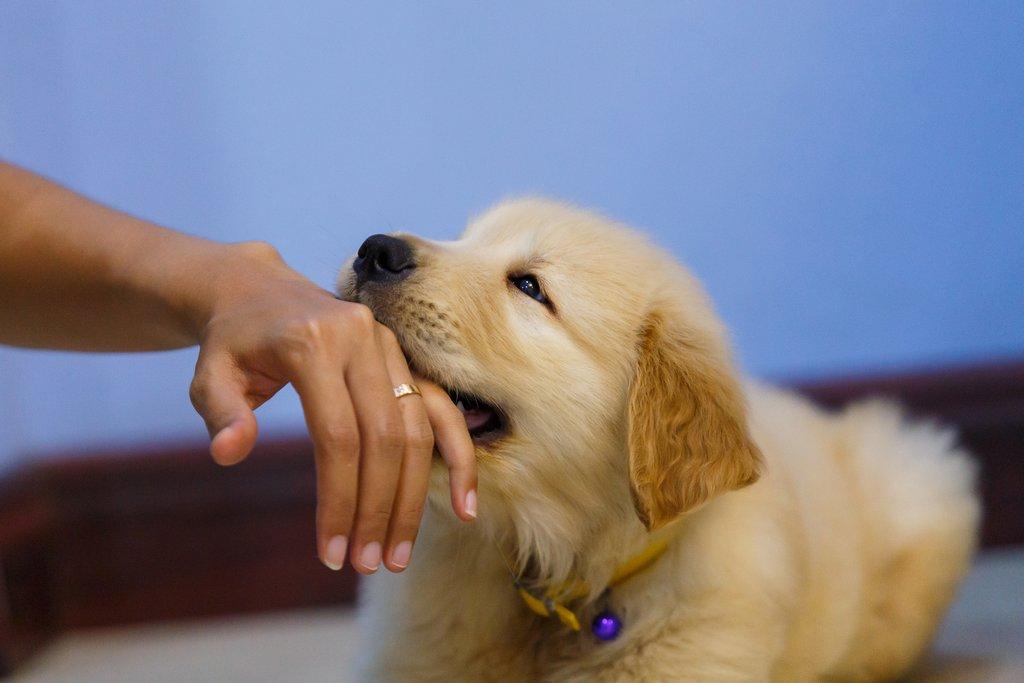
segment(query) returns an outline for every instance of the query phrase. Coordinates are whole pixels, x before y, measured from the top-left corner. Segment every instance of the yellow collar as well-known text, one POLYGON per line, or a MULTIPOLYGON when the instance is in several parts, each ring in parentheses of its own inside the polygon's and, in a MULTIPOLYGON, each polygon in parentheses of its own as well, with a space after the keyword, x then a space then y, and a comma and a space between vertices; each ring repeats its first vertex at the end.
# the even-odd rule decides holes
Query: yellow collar
MULTIPOLYGON (((584 597, 592 592, 586 581, 578 581, 564 584, 541 591, 527 589, 520 582, 515 583, 519 594, 529 609, 540 616, 547 617, 557 616, 562 623, 575 631, 580 631, 579 620, 573 611, 567 608, 565 604, 584 597)), ((659 538, 654 540, 642 551, 617 567, 607 585, 609 589, 624 582, 646 569, 664 554, 669 543, 666 538, 659 538)))

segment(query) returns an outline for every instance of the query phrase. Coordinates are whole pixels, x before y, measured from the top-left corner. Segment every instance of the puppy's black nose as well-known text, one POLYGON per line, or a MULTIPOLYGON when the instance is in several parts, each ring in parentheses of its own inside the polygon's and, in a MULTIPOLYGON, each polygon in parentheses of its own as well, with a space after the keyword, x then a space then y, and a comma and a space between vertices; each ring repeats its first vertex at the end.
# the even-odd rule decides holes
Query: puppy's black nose
POLYGON ((415 267, 414 252, 411 246, 403 240, 383 234, 377 234, 366 239, 359 249, 353 265, 358 284, 369 281, 386 283, 400 280, 408 276, 415 267))

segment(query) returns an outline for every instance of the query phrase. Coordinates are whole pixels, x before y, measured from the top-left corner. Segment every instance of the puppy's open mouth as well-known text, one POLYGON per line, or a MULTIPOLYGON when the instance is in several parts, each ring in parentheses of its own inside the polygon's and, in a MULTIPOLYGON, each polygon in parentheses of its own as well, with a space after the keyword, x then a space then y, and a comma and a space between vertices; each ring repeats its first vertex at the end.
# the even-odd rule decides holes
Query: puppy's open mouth
POLYGON ((506 419, 500 410, 494 406, 476 397, 454 389, 447 389, 449 396, 462 413, 473 441, 478 444, 485 444, 494 442, 506 434, 506 419))

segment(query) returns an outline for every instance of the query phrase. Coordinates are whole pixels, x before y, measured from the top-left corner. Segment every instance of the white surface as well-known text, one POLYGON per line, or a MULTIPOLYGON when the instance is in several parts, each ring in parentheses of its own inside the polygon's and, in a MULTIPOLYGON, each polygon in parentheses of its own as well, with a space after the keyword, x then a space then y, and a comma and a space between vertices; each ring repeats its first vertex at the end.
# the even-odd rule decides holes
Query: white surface
MULTIPOLYGON (((19 683, 142 681, 156 683, 254 681, 338 682, 352 680, 349 669, 359 647, 354 615, 350 610, 322 610, 212 622, 168 625, 67 636, 14 679, 19 683)), ((935 653, 916 680, 934 683, 1024 682, 1024 550, 990 552, 977 563, 937 638, 935 653)))
POLYGON ((69 681, 80 683, 107 683, 122 681, 161 683, 255 681, 337 682, 353 680, 347 673, 357 648, 357 633, 352 612, 348 610, 299 612, 280 615, 222 620, 214 622, 154 626, 70 636, 63 639, 13 679, 19 682, 51 683, 69 681))

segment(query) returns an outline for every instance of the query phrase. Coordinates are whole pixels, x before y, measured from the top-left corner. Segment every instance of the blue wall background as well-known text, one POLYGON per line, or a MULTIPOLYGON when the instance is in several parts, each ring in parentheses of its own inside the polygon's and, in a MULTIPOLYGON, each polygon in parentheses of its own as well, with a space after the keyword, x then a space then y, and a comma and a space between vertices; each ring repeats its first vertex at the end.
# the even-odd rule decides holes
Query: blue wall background
MULTIPOLYGON (((1020 2, 782 3, 472 3, 249 3, 36 2, 9 0, 0 5, 0 156, 45 173, 100 200, 170 226, 224 240, 265 239, 277 245, 292 265, 327 286, 341 260, 370 232, 399 227, 438 237, 456 235, 468 215, 507 195, 536 191, 593 206, 646 229, 701 275, 732 329, 742 362, 750 372, 771 378, 828 374, 980 359, 1024 352, 1024 6, 1020 2)), ((37 452, 205 434, 186 397, 194 352, 111 357, 0 350, 0 465, 37 452)), ((302 421, 294 395, 283 395, 261 410, 265 431, 299 429, 302 421)))

